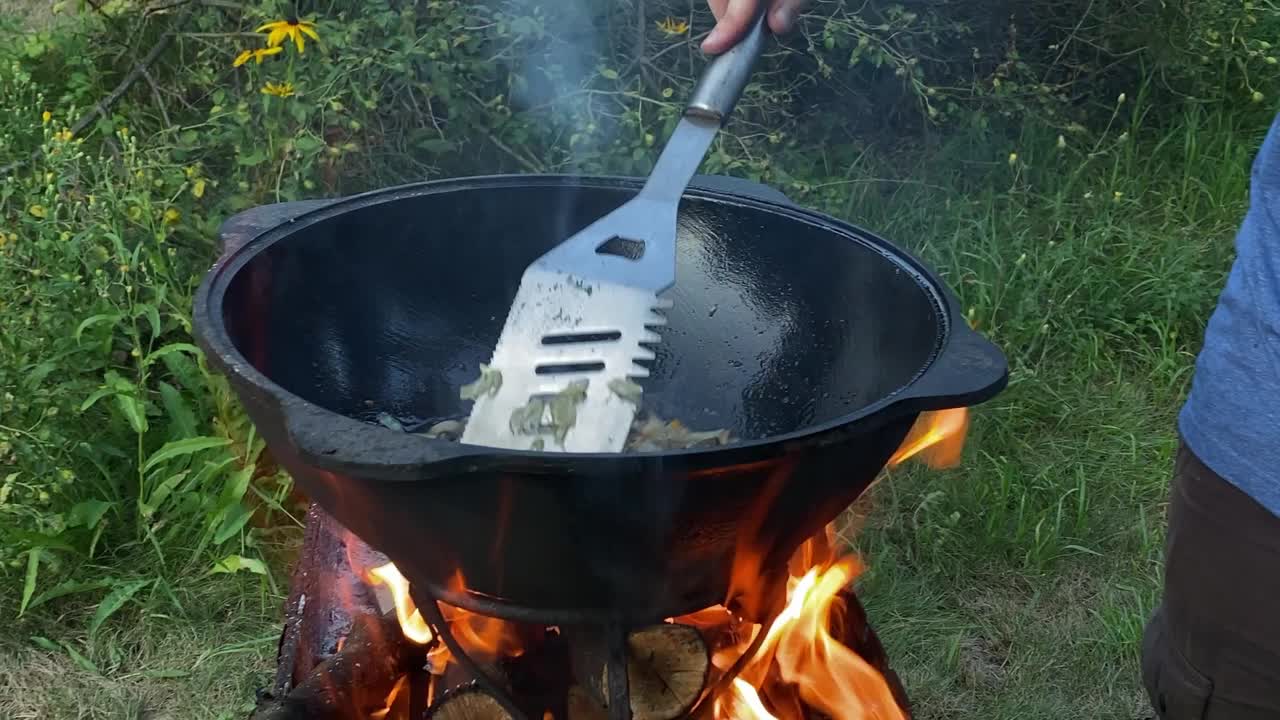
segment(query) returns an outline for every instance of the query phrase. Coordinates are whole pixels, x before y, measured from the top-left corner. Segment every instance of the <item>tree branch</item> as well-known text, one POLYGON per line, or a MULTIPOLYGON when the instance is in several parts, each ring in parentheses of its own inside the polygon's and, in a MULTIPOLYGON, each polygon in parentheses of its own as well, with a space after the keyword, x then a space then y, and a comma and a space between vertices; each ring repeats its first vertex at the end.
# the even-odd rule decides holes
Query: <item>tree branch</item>
MULTIPOLYGON (((100 100, 70 128, 72 136, 78 136, 98 118, 106 115, 114 104, 141 78, 146 74, 148 69, 164 52, 172 42, 175 35, 172 27, 162 35, 151 49, 106 97, 100 100)), ((0 176, 7 175, 26 164, 32 162, 40 157, 41 151, 37 150, 26 160, 16 161, 0 168, 0 176)), ((173 27, 182 26, 190 12, 188 7, 174 20, 173 27)))

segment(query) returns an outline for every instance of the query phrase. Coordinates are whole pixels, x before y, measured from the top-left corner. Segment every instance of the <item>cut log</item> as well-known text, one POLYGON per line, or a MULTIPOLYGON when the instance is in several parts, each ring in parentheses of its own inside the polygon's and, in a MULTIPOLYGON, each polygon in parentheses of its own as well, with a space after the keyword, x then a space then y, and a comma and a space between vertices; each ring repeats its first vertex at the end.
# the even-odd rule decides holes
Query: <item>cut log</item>
POLYGON ((578 685, 574 685, 568 690, 567 703, 567 712, 568 720, 609 720, 608 710, 592 694, 578 685))
MULTIPOLYGON (((698 629, 688 625, 663 623, 632 632, 626 642, 627 689, 633 720, 673 720, 684 717, 700 698, 706 683, 710 666, 709 648, 698 629)), ((600 648, 598 641, 581 643, 574 651, 575 676, 582 687, 599 706, 608 710, 612 693, 610 689, 608 653, 600 648)))
POLYGON ((512 720, 512 716, 498 700, 478 685, 473 684, 459 687, 445 693, 426 713, 426 720, 512 720))
MULTIPOLYGON (((438 677, 437 688, 447 691, 455 688, 464 689, 469 686, 475 684, 477 679, 466 669, 454 661, 449 663, 443 674, 438 677)), ((491 681, 507 692, 511 692, 511 682, 502 663, 497 662, 477 661, 472 659, 491 681)))

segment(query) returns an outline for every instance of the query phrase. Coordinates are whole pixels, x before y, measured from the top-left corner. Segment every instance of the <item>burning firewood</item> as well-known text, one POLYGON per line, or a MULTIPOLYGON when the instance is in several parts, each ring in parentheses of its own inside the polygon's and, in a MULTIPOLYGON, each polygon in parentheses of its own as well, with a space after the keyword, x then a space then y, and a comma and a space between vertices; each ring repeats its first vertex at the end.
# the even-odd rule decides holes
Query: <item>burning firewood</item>
MULTIPOLYGON (((437 682, 436 688, 447 690, 461 690, 469 688, 477 682, 467 668, 456 662, 451 661, 437 682)), ((484 675, 502 690, 511 692, 511 683, 503 663, 496 661, 479 660, 474 657, 470 658, 484 675)))
POLYGON ((512 716, 498 700, 478 685, 472 684, 458 687, 447 692, 426 712, 425 720, 512 720, 512 716))
MULTIPOLYGON (((627 639, 627 678, 633 720, 674 720, 685 716, 699 699, 705 686, 710 666, 709 649, 700 632, 692 626, 670 623, 663 623, 632 632, 627 639)), ((574 654, 575 675, 590 698, 570 696, 570 720, 597 720, 593 708, 607 713, 610 697, 607 654, 585 642, 574 654)))
POLYGON ((351 632, 338 653, 318 665, 285 698, 264 702, 252 715, 251 720, 343 720, 354 717, 367 717, 384 708, 388 696, 404 674, 411 670, 416 661, 421 661, 420 649, 404 639, 393 613, 382 616, 363 614, 354 619, 351 632))

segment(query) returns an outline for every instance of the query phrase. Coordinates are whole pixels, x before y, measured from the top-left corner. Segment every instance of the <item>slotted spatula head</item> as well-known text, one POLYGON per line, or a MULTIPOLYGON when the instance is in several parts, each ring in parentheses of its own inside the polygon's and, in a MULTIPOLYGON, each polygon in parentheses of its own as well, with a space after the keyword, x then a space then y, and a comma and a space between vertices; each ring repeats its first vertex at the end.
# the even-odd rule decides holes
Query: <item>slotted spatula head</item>
POLYGON ((461 442, 492 447, 583 453, 621 453, 641 401, 641 380, 649 375, 645 363, 655 358, 651 347, 661 342, 662 311, 671 304, 658 296, 674 284, 678 203, 711 143, 740 96, 768 34, 762 10, 740 43, 708 64, 688 106, 639 195, 546 253, 526 270, 492 358, 480 380, 467 391, 476 400, 461 442))

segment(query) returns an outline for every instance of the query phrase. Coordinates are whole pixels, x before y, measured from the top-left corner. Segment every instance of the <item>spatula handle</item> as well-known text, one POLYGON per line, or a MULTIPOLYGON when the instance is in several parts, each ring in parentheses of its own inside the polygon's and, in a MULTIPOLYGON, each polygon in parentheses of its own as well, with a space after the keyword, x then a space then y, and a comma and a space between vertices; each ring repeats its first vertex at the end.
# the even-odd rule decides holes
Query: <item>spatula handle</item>
POLYGON ((768 2, 760 0, 756 16, 750 24, 748 30, 733 48, 711 60, 700 77, 685 112, 689 115, 710 118, 724 125, 750 79, 756 62, 761 55, 769 33, 766 19, 768 2))

